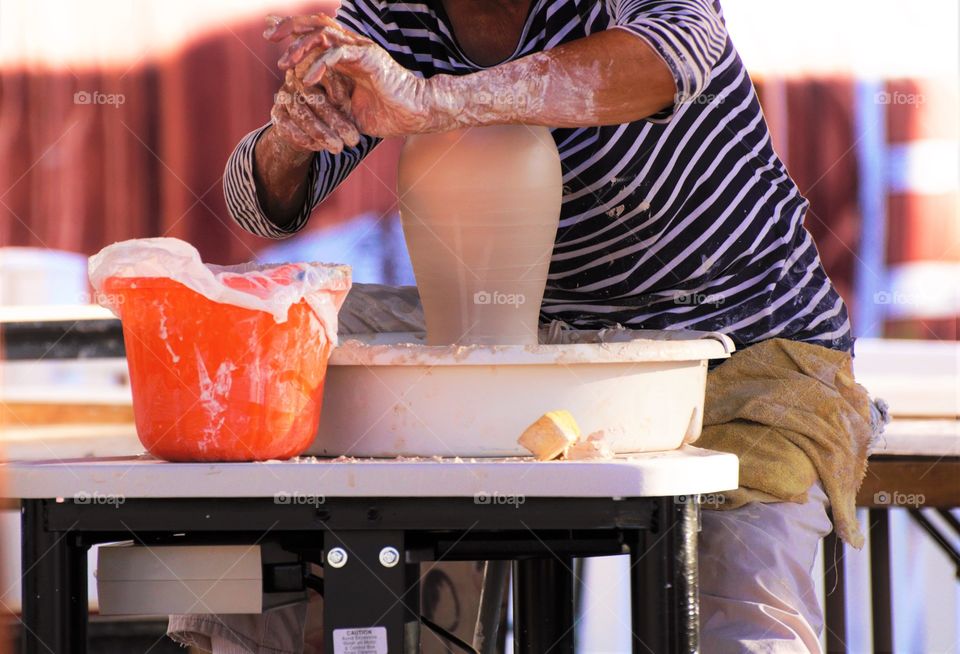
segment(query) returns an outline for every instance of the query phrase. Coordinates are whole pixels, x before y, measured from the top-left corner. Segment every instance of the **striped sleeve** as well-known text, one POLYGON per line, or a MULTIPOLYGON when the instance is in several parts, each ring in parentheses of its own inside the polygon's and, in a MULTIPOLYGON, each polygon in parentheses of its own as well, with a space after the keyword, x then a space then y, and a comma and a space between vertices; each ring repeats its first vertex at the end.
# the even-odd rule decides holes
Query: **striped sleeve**
MULTIPOLYGON (((281 227, 269 219, 259 202, 254 175, 254 149, 259 139, 272 124, 268 124, 248 134, 242 139, 228 159, 223 179, 223 190, 229 214, 242 229, 257 235, 274 239, 282 239, 293 235, 305 226, 314 207, 326 198, 360 163, 380 142, 378 138, 362 135, 357 146, 345 149, 339 154, 318 151, 314 156, 306 180, 308 192, 304 205, 294 220, 288 225, 281 227)), ((366 32, 363 28, 364 23, 352 2, 343 1, 336 18, 355 31, 366 32)))
POLYGON ((644 39, 664 60, 674 77, 677 91, 674 105, 692 101, 701 94, 709 82, 713 66, 719 61, 727 42, 727 32, 722 19, 710 0, 618 0, 614 6, 614 27, 627 30, 644 39))

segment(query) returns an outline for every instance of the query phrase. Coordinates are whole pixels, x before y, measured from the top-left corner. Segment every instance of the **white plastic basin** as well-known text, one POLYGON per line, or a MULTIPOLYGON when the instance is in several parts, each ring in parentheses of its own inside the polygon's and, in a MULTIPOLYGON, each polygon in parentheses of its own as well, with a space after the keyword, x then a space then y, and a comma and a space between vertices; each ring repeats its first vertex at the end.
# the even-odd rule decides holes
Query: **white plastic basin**
POLYGON ((602 430, 616 453, 672 450, 700 436, 708 359, 727 358, 735 347, 726 335, 705 332, 605 330, 563 332, 563 345, 426 346, 420 334, 400 333, 345 336, 330 358, 318 435, 308 453, 327 456, 390 457, 400 456, 493 457, 530 454, 516 442, 523 430, 548 410, 570 410, 585 435, 602 430))

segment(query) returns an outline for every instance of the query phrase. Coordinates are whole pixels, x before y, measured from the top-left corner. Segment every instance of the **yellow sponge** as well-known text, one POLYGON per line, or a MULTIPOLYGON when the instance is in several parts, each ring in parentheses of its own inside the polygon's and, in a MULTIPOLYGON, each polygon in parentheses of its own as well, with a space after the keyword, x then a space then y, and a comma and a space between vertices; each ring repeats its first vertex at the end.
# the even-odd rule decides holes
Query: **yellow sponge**
POLYGON ((538 460, 546 461, 555 459, 566 454, 569 449, 580 437, 581 433, 579 427, 571 413, 565 410, 558 410, 546 413, 528 427, 518 439, 518 443, 530 451, 538 460))

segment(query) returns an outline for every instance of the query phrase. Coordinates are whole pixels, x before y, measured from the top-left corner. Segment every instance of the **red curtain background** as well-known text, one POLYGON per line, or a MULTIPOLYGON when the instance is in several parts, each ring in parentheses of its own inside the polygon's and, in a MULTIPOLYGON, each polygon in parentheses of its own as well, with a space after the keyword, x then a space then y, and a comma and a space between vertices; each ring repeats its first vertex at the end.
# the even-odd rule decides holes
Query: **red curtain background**
MULTIPOLYGON (((275 64, 281 49, 263 39, 260 18, 222 24, 169 53, 148 55, 131 66, 51 70, 6 66, 0 70, 0 246, 38 246, 91 254, 117 240, 162 235, 179 237, 196 245, 206 261, 221 263, 248 261, 266 240, 242 232, 227 216, 220 181, 227 157, 241 136, 266 122, 273 95, 282 80, 275 64), (76 104, 73 95, 79 91, 123 94, 121 106, 76 104)), ((814 235, 828 272, 851 305, 860 220, 857 198, 858 174, 853 80, 814 78, 757 83, 776 143, 811 207, 806 224, 814 235)), ((383 143, 332 197, 317 209, 310 228, 328 225, 367 211, 383 213, 395 207, 395 166, 399 142, 383 143)), ((943 228, 930 227, 929 215, 956 215, 956 196, 944 199, 890 197, 889 261, 928 256, 957 260, 958 227, 947 239, 954 249, 943 253, 943 228)), ((890 141, 918 138, 931 122, 928 107, 891 107, 890 141)), ((898 333, 919 337, 957 338, 957 320, 930 321, 921 328, 898 333)), ((333 14, 337 1, 303 3, 296 12, 324 11, 333 14)), ((902 83, 895 90, 910 92, 902 83)))
MULTIPOLYGON (((55 70, 0 69, 0 245, 47 247, 91 254, 117 240, 162 235, 179 237, 197 246, 205 260, 221 263, 246 261, 267 241, 240 231, 228 216, 220 184, 226 158, 243 135, 268 121, 273 95, 283 80, 275 65, 281 50, 262 38, 263 20, 253 20, 225 26, 161 58, 147 58, 130 68, 55 70), (77 91, 123 94, 124 102, 118 106, 73 103, 77 91)), ((389 142, 382 144, 312 218, 312 225, 328 224, 366 211, 387 212, 395 203, 395 161, 400 144, 389 142)), ((305 4, 299 11, 334 11, 337 1, 305 4)))

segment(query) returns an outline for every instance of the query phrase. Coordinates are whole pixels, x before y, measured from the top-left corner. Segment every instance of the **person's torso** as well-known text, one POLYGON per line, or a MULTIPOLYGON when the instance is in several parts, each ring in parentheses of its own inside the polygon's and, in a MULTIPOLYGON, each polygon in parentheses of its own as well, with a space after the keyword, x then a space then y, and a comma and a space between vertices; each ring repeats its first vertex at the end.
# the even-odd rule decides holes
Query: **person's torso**
MULTIPOLYGON (((822 269, 816 249, 802 223, 807 203, 774 151, 753 85, 729 37, 700 96, 675 108, 671 120, 660 120, 670 112, 626 124, 552 131, 560 153, 564 180, 563 206, 542 309, 544 319, 561 319, 581 329, 613 324, 656 329, 696 329, 729 333, 740 346, 775 336, 807 340, 843 350, 852 347, 845 307, 822 269)), ((416 4, 354 0, 342 21, 370 35, 403 66, 427 78, 437 74, 467 74, 481 69, 462 52, 439 0, 416 4)), ((608 3, 591 0, 534 0, 510 61, 613 27, 614 19, 608 3)))

